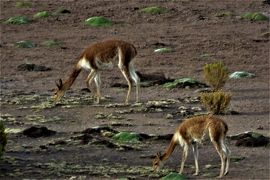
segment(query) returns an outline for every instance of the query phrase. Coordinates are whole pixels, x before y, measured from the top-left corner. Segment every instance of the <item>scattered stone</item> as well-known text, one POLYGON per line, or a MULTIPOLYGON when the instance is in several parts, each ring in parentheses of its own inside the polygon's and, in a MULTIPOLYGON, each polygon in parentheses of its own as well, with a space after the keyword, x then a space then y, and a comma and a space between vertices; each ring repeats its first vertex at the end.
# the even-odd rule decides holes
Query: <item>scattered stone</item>
POLYGON ((23 131, 23 135, 25 135, 25 136, 34 138, 45 137, 51 136, 56 134, 56 131, 49 130, 48 128, 43 126, 41 127, 31 126, 33 127, 28 128, 24 130, 23 131))
POLYGON ((243 71, 237 71, 229 75, 229 78, 232 79, 236 79, 247 78, 251 78, 255 77, 255 74, 243 71))
POLYGON ((166 116, 166 119, 173 119, 174 118, 173 114, 168 113, 166 116))
POLYGON ((22 64, 17 67, 18 70, 21 71, 49 71, 52 69, 50 68, 45 66, 39 65, 28 63, 24 64, 22 64))

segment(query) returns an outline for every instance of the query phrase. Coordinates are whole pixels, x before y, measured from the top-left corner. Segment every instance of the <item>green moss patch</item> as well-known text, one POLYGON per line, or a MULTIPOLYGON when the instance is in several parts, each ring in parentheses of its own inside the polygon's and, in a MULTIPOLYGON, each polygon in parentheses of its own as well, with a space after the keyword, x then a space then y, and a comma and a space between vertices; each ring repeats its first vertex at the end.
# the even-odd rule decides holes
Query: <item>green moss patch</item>
POLYGON ((172 172, 167 175, 161 178, 161 180, 186 180, 186 177, 185 176, 175 172, 172 172))
POLYGON ((245 13, 241 16, 242 18, 254 21, 265 21, 269 20, 269 17, 261 13, 257 12, 249 12, 245 13))
POLYGON ((30 23, 30 20, 25 16, 15 16, 17 17, 12 17, 5 21, 5 24, 18 24, 16 25, 26 24, 30 23))
POLYGON ((121 143, 138 143, 140 138, 140 135, 136 133, 132 132, 120 132, 116 134, 112 137, 112 139, 121 143))
POLYGON ((44 18, 50 16, 50 13, 46 11, 44 11, 36 13, 33 17, 36 18, 44 18))
POLYGON ((166 12, 166 9, 162 7, 154 6, 150 7, 146 7, 148 8, 141 9, 141 13, 142 12, 154 15, 156 14, 160 14, 166 12))
POLYGON ((37 46, 31 41, 27 40, 23 40, 18 42, 17 41, 14 45, 16 46, 14 47, 21 48, 33 48, 37 46))
POLYGON ((85 20, 85 25, 95 27, 104 27, 111 26, 113 24, 111 20, 107 18, 100 16, 94 16, 96 17, 91 17, 85 20))

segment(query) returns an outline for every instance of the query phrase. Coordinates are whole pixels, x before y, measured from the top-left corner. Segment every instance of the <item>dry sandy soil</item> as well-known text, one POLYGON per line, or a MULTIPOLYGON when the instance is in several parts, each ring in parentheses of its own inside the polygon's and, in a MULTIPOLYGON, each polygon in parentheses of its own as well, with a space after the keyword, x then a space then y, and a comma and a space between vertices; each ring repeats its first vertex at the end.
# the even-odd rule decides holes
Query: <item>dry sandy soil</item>
MULTIPOLYGON (((164 151, 170 140, 166 138, 154 139, 143 139, 138 143, 126 145, 110 144, 111 140, 102 136, 106 131, 83 137, 83 130, 97 126, 109 126, 118 131, 131 131, 139 133, 162 135, 172 134, 178 124, 186 116, 178 112, 180 107, 202 107, 198 101, 191 103, 182 99, 195 99, 199 96, 197 88, 177 88, 168 90, 159 85, 141 87, 141 106, 106 106, 123 102, 127 89, 123 87, 112 87, 116 83, 124 85, 125 81, 118 69, 102 72, 102 94, 108 96, 99 106, 95 105, 88 92, 82 91, 86 87, 84 80, 88 73, 82 72, 59 105, 52 106, 48 103, 57 79, 61 78, 66 79, 71 72, 75 60, 88 44, 105 39, 117 38, 131 42, 136 46, 138 54, 134 60, 136 68, 143 75, 159 74, 171 79, 186 77, 190 77, 203 82, 202 67, 207 63, 222 61, 230 71, 247 71, 255 74, 255 77, 228 81, 224 89, 232 93, 230 109, 240 114, 219 116, 229 124, 228 136, 247 131, 253 131, 269 136, 269 38, 261 39, 260 34, 269 31, 269 21, 255 22, 239 18, 245 12, 269 12, 269 5, 260 0, 254 1, 227 0, 223 1, 200 0, 152 1, 101 1, 63 0, 31 1, 32 7, 16 7, 16 1, 2 0, 1 5, 1 22, 13 16, 24 15, 34 20, 28 24, 20 25, 1 24, 1 38, 0 42, 1 58, 1 118, 10 132, 4 158, 0 163, 0 178, 9 179, 20 178, 99 179, 115 179, 119 178, 138 179, 157 179, 173 171, 178 171, 182 150, 178 147, 165 164, 164 170, 157 174, 151 172, 151 161, 156 152, 164 151), (31 138, 16 132, 34 125, 44 126, 58 133, 49 137, 31 138), (84 26, 84 20, 93 16, 105 16, 113 21, 113 26, 102 28, 84 26), (39 19, 33 19, 34 14, 41 11, 55 12, 60 6, 71 12, 39 19), (51 68, 51 71, 19 71, 18 66, 25 63, 31 63, 51 68), (153 15, 141 12, 141 9, 151 6, 160 6, 168 9, 164 13, 153 15), (37 45, 33 48, 18 48, 13 45, 20 40, 30 40, 37 45), (167 107, 146 107, 150 100, 165 100, 167 107), (49 39, 57 40, 61 44, 50 48, 42 46, 42 42, 49 39), (155 53, 154 50, 161 47, 170 47, 174 51, 167 53, 155 53), (232 16, 216 17, 219 12, 233 12, 232 16), (97 118, 97 114, 111 115, 102 119, 97 118), (173 114, 171 119, 166 118, 167 114, 173 114)), ((237 147, 234 141, 229 141, 233 161, 226 179, 269 179, 269 147, 237 147)), ((186 163, 185 176, 192 179, 209 179, 218 175, 220 160, 210 142, 205 142, 199 149, 199 162, 202 170, 199 176, 192 176, 194 169, 191 153, 186 163)), ((132 96, 132 102, 136 99, 132 96)))

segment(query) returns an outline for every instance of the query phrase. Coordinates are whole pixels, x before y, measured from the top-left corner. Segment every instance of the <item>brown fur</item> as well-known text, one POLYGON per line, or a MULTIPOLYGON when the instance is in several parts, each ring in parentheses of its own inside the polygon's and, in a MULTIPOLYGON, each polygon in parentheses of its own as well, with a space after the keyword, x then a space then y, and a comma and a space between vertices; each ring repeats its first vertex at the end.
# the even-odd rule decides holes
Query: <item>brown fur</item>
POLYGON ((197 142, 201 142, 206 135, 208 134, 221 159, 221 168, 219 178, 227 174, 229 166, 230 151, 225 143, 225 139, 228 128, 227 124, 223 120, 218 118, 211 115, 210 116, 204 115, 206 116, 198 116, 187 119, 182 122, 177 129, 169 145, 164 154, 158 153, 153 161, 153 166, 154 170, 158 169, 162 161, 166 160, 171 154, 175 148, 176 144, 180 143, 179 144, 184 147, 180 171, 181 174, 183 172, 184 164, 188 154, 188 149, 191 144, 192 146, 195 160, 195 164, 196 170, 195 175, 199 175, 198 158, 198 151, 197 142))
POLYGON ((132 60, 137 54, 136 48, 131 44, 122 40, 118 40, 114 39, 115 40, 108 40, 100 42, 94 43, 85 48, 77 60, 75 66, 74 64, 73 70, 67 80, 65 80, 63 84, 61 79, 56 83, 57 87, 54 97, 54 101, 59 101, 64 94, 66 90, 68 90, 71 86, 81 71, 82 68, 87 68, 82 65, 83 58, 88 64, 89 62, 89 67, 90 73, 86 80, 87 86, 89 88, 92 81, 95 80, 97 88, 97 100, 98 104, 101 96, 100 91, 100 70, 99 64, 106 64, 110 63, 110 62, 114 64, 118 63, 118 66, 128 83, 129 88, 125 103, 128 103, 131 90, 132 82, 133 80, 136 84, 136 98, 137 102, 139 98, 139 78, 136 73, 131 62, 132 60), (118 62, 115 60, 118 59, 118 62))

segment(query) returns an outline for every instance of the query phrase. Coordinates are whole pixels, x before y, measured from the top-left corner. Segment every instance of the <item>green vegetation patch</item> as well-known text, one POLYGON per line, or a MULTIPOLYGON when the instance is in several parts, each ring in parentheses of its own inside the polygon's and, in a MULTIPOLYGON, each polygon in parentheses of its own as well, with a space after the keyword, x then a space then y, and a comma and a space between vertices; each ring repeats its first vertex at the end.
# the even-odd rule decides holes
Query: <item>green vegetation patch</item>
POLYGON ((248 13, 244 13, 241 17, 244 19, 246 19, 254 21, 265 21, 269 20, 269 17, 261 13, 257 12, 246 12, 248 13))
POLYGON ((36 13, 33 17, 36 18, 44 18, 50 16, 50 13, 46 11, 44 11, 36 13))
POLYGON ((167 175, 161 178, 161 180, 186 180, 186 177, 185 176, 175 172, 172 172, 167 175))
POLYGON ((159 53, 168 53, 173 51, 171 50, 173 49, 169 48, 163 47, 165 48, 159 48, 154 50, 154 52, 159 53))
POLYGON ((168 82, 164 84, 163 85, 164 88, 171 89, 180 87, 183 88, 189 86, 187 87, 191 87, 202 86, 203 84, 191 78, 179 78, 181 79, 177 79, 172 82, 168 82))
POLYGON ((19 1, 17 2, 16 2, 15 6, 19 8, 30 7, 32 7, 32 4, 30 2, 26 1, 19 1))
POLYGON ((58 41, 54 40, 45 40, 47 41, 43 41, 41 44, 42 46, 50 48, 51 47, 55 47, 59 45, 60 43, 58 41))
POLYGON ((162 7, 154 6, 150 7, 149 7, 142 9, 141 8, 141 12, 152 14, 152 15, 159 14, 166 12, 166 9, 162 7))
POLYGON ((33 48, 37 46, 31 41, 27 40, 23 40, 15 43, 15 47, 20 48, 33 48))
POLYGON ((85 20, 85 24, 88 26, 97 27, 104 27, 111 26, 113 24, 111 20, 107 18, 100 16, 94 16, 96 17, 91 17, 85 20))
POLYGON ((30 23, 30 20, 25 16, 15 16, 17 17, 12 17, 5 21, 5 24, 18 24, 16 25, 26 24, 30 23))
POLYGON ((243 71, 237 71, 229 75, 229 78, 232 79, 236 79, 247 78, 251 78, 255 77, 255 74, 243 71))
POLYGON ((140 139, 140 135, 136 133, 132 132, 127 132, 123 131, 125 132, 120 132, 116 134, 112 137, 112 139, 121 143, 138 143, 140 139))

